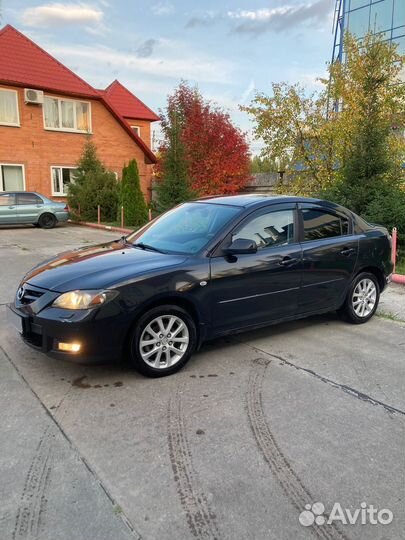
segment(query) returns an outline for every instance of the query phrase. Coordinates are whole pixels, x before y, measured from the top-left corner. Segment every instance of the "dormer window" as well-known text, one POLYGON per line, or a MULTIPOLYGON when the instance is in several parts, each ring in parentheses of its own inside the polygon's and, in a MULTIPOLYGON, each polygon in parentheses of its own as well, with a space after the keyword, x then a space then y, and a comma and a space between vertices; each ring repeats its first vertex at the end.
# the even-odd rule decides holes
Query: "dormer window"
POLYGON ((18 95, 16 90, 10 90, 0 89, 0 125, 13 126, 20 126, 19 120, 18 99, 18 95))
POLYGON ((131 125, 132 130, 135 132, 138 137, 142 136, 141 135, 141 130, 139 126, 131 125))
POLYGON ((90 103, 76 100, 65 99, 48 96, 44 97, 44 129, 87 133, 91 132, 91 120, 90 103))

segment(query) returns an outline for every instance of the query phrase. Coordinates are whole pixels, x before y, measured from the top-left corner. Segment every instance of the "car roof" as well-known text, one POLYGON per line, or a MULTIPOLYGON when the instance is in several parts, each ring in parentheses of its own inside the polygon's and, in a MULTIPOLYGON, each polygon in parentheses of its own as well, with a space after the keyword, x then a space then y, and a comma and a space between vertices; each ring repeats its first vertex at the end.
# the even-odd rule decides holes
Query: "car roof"
POLYGON ((264 203, 269 204, 288 202, 311 202, 324 203, 320 199, 283 195, 273 195, 265 193, 253 193, 249 194, 241 194, 225 196, 220 195, 218 196, 209 196, 197 199, 193 202, 204 202, 214 204, 230 205, 240 207, 260 206, 264 203))
POLYGON ((0 194, 34 194, 43 197, 44 196, 36 192, 32 191, 25 191, 19 190, 21 191, 1 191, 0 194))

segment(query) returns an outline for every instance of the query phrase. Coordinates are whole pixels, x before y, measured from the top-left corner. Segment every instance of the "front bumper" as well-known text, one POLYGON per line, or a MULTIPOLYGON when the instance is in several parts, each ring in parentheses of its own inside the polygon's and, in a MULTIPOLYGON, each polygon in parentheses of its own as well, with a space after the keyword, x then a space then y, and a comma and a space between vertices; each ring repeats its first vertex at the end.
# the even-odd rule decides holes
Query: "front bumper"
POLYGON ((125 341, 125 333, 122 328, 118 328, 112 323, 111 318, 102 318, 98 320, 87 316, 87 312, 82 313, 82 320, 68 321, 60 319, 60 310, 52 309, 46 310, 46 317, 27 312, 13 304, 8 304, 7 309, 7 317, 10 324, 21 336, 24 342, 32 348, 55 358, 83 364, 112 362, 118 360, 122 357, 123 345, 125 341), (80 343, 81 347, 79 353, 69 352, 58 351, 58 342, 67 343, 80 343))

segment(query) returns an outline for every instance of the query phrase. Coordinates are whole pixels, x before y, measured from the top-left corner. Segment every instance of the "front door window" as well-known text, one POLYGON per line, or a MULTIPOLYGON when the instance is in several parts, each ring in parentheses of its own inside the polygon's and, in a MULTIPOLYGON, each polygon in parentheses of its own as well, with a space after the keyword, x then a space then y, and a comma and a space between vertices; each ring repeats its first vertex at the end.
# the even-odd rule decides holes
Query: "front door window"
POLYGON ((294 210, 286 210, 274 211, 260 215, 243 224, 232 236, 232 242, 239 238, 247 239, 255 241, 259 250, 265 248, 286 245, 294 241, 294 210))
POLYGON ((20 165, 8 165, 4 164, 0 166, 0 191, 24 191, 24 180, 23 167, 20 165))

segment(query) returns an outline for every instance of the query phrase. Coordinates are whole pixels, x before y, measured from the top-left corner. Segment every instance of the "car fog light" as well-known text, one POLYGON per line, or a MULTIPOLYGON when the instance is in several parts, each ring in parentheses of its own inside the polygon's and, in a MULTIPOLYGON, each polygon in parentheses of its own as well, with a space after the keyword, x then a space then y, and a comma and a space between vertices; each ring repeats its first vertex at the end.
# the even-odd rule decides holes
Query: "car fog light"
POLYGON ((61 351, 68 352, 79 352, 81 348, 81 344, 76 342, 72 343, 70 343, 58 342, 57 348, 61 351))

